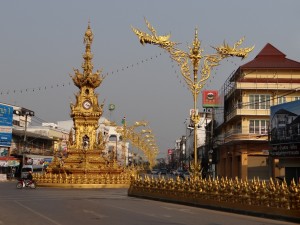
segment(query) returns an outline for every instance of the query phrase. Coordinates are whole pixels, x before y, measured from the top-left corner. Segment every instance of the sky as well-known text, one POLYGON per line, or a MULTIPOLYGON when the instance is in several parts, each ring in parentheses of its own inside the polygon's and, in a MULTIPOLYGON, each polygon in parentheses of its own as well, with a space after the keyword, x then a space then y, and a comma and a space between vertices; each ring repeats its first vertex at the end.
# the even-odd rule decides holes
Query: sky
MULTIPOLYGON (((76 103, 74 95, 79 89, 74 86, 70 77, 73 73, 73 68, 81 70, 85 48, 83 44, 83 37, 89 21, 94 34, 94 39, 92 47, 94 71, 102 69, 102 75, 107 75, 100 87, 95 90, 99 95, 99 103, 104 103, 103 116, 119 124, 125 115, 129 126, 136 121, 146 120, 156 139, 161 157, 166 157, 167 149, 174 148, 175 140, 186 134, 185 122, 193 105, 193 98, 183 79, 178 66, 170 58, 168 54, 157 46, 151 45, 142 46, 131 29, 132 26, 148 32, 144 21, 145 17, 161 36, 171 32, 171 41, 182 43, 177 47, 187 52, 193 40, 196 27, 204 54, 214 54, 214 49, 210 46, 218 46, 225 41, 232 45, 241 38, 246 37, 242 47, 256 46, 246 59, 232 58, 223 60, 212 73, 203 90, 219 90, 225 81, 237 68, 253 59, 268 42, 287 55, 287 58, 300 62, 300 31, 299 27, 300 15, 300 1, 258 0, 247 1, 241 0, 212 0, 208 1, 190 0, 167 0, 163 1, 131 0, 121 1, 74 0, 70 1, 56 0, 1 1, 0 14, 1 37, 0 42, 0 102, 24 107, 33 110, 38 120, 46 122, 56 122, 70 119, 70 102, 76 103), (108 110, 108 104, 115 104, 115 111, 108 110)), ((197 104, 201 112, 201 95, 199 95, 197 104)))

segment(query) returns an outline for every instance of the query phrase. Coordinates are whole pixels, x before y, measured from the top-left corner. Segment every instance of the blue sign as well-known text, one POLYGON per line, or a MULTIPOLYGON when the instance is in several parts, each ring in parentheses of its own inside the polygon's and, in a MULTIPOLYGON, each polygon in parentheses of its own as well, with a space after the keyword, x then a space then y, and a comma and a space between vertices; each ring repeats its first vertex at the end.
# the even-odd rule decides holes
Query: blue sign
POLYGON ((12 134, 12 130, 13 112, 13 107, 0 104, 0 146, 11 146, 12 134))

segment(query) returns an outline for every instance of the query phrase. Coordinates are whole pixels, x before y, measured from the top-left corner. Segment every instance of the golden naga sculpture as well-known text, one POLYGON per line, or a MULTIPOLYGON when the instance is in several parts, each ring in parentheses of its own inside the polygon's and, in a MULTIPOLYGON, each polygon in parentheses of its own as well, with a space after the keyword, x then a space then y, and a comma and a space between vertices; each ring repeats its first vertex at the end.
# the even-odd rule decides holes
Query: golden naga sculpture
POLYGON ((173 47, 178 44, 174 42, 172 42, 169 40, 171 35, 170 34, 163 36, 157 36, 156 31, 146 19, 145 20, 145 21, 149 30, 151 31, 152 35, 148 34, 137 29, 132 27, 132 29, 136 35, 137 35, 142 45, 147 44, 151 44, 160 45, 160 46, 165 48, 168 47, 173 47))
POLYGON ((224 41, 224 44, 218 47, 213 47, 217 52, 220 55, 225 55, 241 57, 243 59, 247 57, 250 52, 254 49, 254 45, 253 47, 245 48, 238 49, 237 47, 243 43, 244 39, 244 37, 239 40, 239 41, 235 43, 233 47, 231 47, 227 44, 224 41))
POLYGON ((145 19, 145 22, 151 34, 146 33, 136 28, 132 27, 133 32, 137 35, 142 45, 146 44, 150 44, 157 45, 163 49, 170 53, 172 59, 176 61, 181 68, 182 74, 187 84, 194 94, 198 95, 205 82, 209 78, 212 67, 218 66, 220 61, 225 58, 230 57, 240 57, 243 59, 247 57, 250 52, 254 49, 254 46, 247 48, 237 48, 244 42, 244 37, 237 42, 232 47, 225 43, 218 47, 212 47, 217 51, 215 54, 207 55, 202 55, 203 50, 200 47, 201 43, 198 39, 198 32, 196 28, 195 32, 195 36, 192 47, 189 47, 190 52, 185 52, 177 48, 178 43, 174 42, 170 40, 171 35, 158 36, 156 31, 152 25, 145 19), (199 65, 202 58, 204 59, 203 66, 201 72, 202 76, 200 80, 194 81, 193 76, 191 78, 191 70, 190 65, 188 60, 190 59, 194 70, 198 70, 199 65))
MULTIPOLYGON (((147 27, 151 33, 149 34, 133 27, 132 29, 139 39, 141 44, 151 44, 156 45, 168 52, 173 60, 177 62, 180 67, 182 75, 193 96, 194 106, 194 112, 197 112, 197 98, 201 90, 210 76, 212 68, 218 66, 220 61, 228 57, 241 57, 243 60, 255 47, 243 48, 238 48, 244 40, 244 37, 237 42, 232 47, 225 43, 219 47, 215 47, 216 53, 209 55, 202 55, 203 49, 200 48, 201 43, 198 38, 198 32, 196 28, 193 42, 188 52, 183 51, 177 48, 178 43, 174 42, 170 40, 171 34, 159 36, 153 26, 145 19, 147 27), (198 79, 198 71, 200 66, 200 62, 203 58, 203 65, 201 65, 200 72, 201 75, 198 79)), ((194 132, 194 163, 191 167, 194 173, 198 173, 200 169, 200 165, 197 161, 197 132, 194 132)), ((196 127, 200 120, 199 114, 194 113, 191 117, 194 127, 195 131, 196 127)))
POLYGON ((132 27, 133 32, 137 35, 142 45, 146 44, 150 44, 157 45, 170 53, 172 59, 176 61, 181 68, 182 75, 183 75, 186 82, 189 87, 195 94, 199 94, 200 90, 203 86, 203 82, 209 78, 211 69, 213 67, 218 66, 220 61, 225 58, 233 56, 240 57, 243 59, 247 57, 250 52, 254 49, 254 47, 244 48, 237 48, 244 42, 244 37, 237 42, 232 47, 225 43, 218 47, 213 47, 217 52, 211 55, 202 55, 203 50, 200 47, 201 43, 198 39, 198 32, 196 28, 195 32, 195 36, 193 46, 188 48, 191 50, 189 52, 185 52, 177 48, 178 43, 170 41, 171 34, 163 36, 157 36, 156 31, 150 23, 145 19, 146 24, 151 34, 148 34, 136 28, 132 27), (199 81, 195 82, 191 77, 190 65, 189 64, 188 59, 190 59, 194 70, 195 68, 198 72, 199 63, 202 58, 204 58, 204 63, 203 67, 201 71, 202 77, 199 81))

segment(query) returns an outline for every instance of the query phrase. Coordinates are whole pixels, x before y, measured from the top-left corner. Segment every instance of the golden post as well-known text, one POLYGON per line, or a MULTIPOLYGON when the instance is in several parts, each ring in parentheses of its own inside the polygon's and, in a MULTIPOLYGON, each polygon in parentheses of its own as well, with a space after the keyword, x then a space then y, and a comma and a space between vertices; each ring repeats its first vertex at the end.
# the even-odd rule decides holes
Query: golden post
POLYGON ((198 32, 196 28, 192 47, 189 47, 189 52, 185 52, 177 48, 178 43, 170 41, 171 34, 160 36, 157 35, 156 31, 149 22, 145 18, 145 22, 151 34, 146 33, 136 28, 132 27, 133 32, 137 35, 141 44, 150 44, 157 45, 168 52, 173 60, 177 62, 180 67, 182 75, 193 96, 194 106, 194 113, 190 116, 194 126, 194 164, 191 168, 194 175, 198 177, 200 170, 200 164, 198 164, 197 155, 197 133, 196 129, 199 122, 200 118, 197 112, 197 99, 201 89, 202 89, 210 75, 212 68, 218 66, 220 61, 226 58, 235 56, 244 59, 255 47, 243 48, 239 48, 237 47, 243 43, 244 37, 237 42, 232 47, 225 43, 217 47, 213 47, 216 51, 216 53, 209 55, 202 55, 203 49, 200 49, 201 43, 198 38, 198 32), (200 77, 198 77, 198 72, 201 59, 203 59, 203 64, 200 69, 200 77))

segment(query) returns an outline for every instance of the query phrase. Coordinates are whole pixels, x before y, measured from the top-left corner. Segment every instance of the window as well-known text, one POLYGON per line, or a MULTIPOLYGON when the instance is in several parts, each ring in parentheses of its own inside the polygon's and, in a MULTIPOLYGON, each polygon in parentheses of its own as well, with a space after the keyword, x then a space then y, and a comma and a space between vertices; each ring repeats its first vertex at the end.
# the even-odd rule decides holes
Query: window
POLYGON ((270 95, 262 95, 256 94, 258 95, 249 95, 250 109, 270 109, 270 95))
POLYGON ((269 120, 250 120, 249 123, 249 133, 254 134, 268 134, 269 120))
POLYGON ((300 100, 300 96, 297 96, 295 97, 294 98, 295 101, 300 100))
POLYGON ((286 98, 284 95, 283 97, 279 97, 278 100, 278 104, 286 103, 286 98))
POLYGON ((20 126, 20 121, 14 120, 13 121, 13 125, 20 126))

